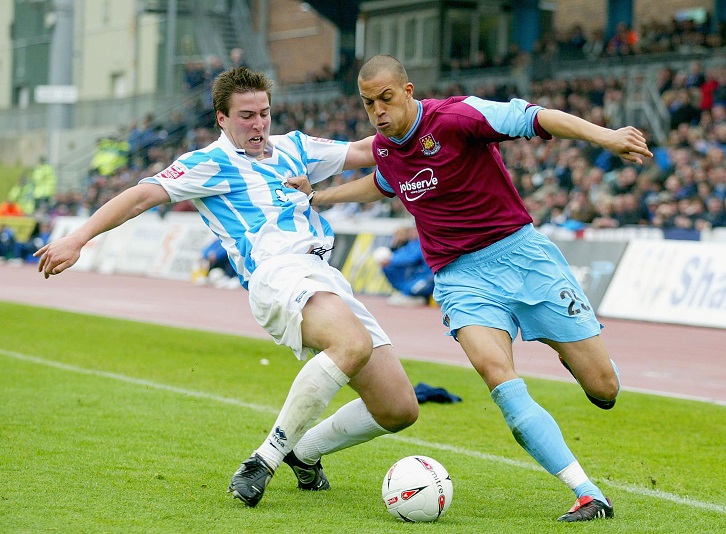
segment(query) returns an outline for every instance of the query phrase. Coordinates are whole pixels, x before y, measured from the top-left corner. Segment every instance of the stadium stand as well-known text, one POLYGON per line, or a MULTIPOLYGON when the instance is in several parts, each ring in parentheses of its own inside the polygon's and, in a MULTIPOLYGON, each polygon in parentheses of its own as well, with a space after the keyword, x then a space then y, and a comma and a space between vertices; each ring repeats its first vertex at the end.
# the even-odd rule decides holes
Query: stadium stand
MULTIPOLYGON (((585 144, 567 140, 520 140, 502 145, 502 154, 512 177, 537 225, 578 231, 587 228, 659 227, 686 238, 707 228, 726 227, 726 61, 722 61, 723 35, 689 24, 645 25, 636 32, 623 27, 621 43, 597 43, 597 36, 588 38, 575 26, 563 36, 544 36, 532 54, 513 53, 499 63, 532 63, 532 58, 580 61, 589 58, 652 62, 654 57, 662 59, 657 77, 658 99, 667 113, 668 131, 660 142, 646 124, 634 124, 646 132, 656 157, 639 168, 623 164, 618 158, 585 144), (664 53, 695 53, 699 56, 687 62, 685 67, 676 67, 661 58, 664 53)), ((58 192, 45 208, 28 215, 49 224, 59 215, 88 215, 122 190, 165 168, 177 155, 210 143, 217 135, 202 107, 158 117, 148 116, 128 124, 123 135, 99 140, 92 164, 79 190, 58 192)), ((520 95, 542 105, 577 114, 591 121, 614 127, 620 126, 631 95, 625 75, 598 75, 563 79, 532 77, 528 95, 518 94, 517 84, 485 83, 468 84, 452 78, 442 87, 419 93, 420 98, 468 94, 501 101, 520 95)), ((273 131, 303 130, 315 136, 351 141, 374 133, 357 96, 343 96, 325 101, 285 101, 273 104, 273 131)), ((387 200, 373 206, 348 206, 346 213, 329 212, 331 216, 360 217, 407 217, 397 200, 387 200)), ((190 64, 185 86, 189 92, 209 83, 209 76, 202 76, 203 64, 190 64)), ((346 172, 329 180, 335 184, 360 175, 346 172)), ((176 212, 192 209, 187 203, 167 208, 176 212)), ((456 68, 477 70, 489 64, 460 65, 456 68)))

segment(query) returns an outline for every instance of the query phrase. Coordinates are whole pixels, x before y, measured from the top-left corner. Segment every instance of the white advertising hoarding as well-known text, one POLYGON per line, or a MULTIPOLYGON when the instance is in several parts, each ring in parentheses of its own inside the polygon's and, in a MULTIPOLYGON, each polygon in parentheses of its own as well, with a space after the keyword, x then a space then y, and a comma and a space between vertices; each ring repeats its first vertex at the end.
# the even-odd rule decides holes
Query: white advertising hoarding
POLYGON ((726 243, 662 240, 664 241, 638 240, 629 243, 598 310, 600 316, 627 319, 726 328, 726 243))

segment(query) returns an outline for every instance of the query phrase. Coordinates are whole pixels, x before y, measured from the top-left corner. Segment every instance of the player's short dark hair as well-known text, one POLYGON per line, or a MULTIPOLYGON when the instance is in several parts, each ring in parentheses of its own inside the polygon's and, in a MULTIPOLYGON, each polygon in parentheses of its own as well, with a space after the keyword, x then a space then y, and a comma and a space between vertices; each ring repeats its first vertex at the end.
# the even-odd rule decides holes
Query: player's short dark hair
POLYGON ((252 71, 247 68, 242 66, 223 71, 215 79, 212 86, 212 101, 215 112, 219 111, 228 117, 231 97, 235 93, 242 93, 258 91, 264 91, 267 95, 271 105, 271 89, 274 82, 263 73, 256 71, 252 71))
POLYGON ((358 80, 369 80, 375 77, 382 71, 388 71, 402 86, 409 82, 407 73, 404 67, 398 59, 390 55, 376 55, 367 60, 362 66, 359 72, 358 80))

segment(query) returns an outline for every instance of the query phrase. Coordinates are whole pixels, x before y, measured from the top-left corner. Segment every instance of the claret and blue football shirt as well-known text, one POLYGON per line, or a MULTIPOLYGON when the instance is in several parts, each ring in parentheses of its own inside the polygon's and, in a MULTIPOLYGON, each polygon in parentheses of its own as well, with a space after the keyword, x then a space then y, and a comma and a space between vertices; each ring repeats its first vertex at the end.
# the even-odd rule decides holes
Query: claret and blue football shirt
POLYGON ((444 100, 428 99, 417 101, 418 115, 410 130, 401 139, 387 138, 379 133, 374 138, 373 150, 378 168, 374 181, 382 193, 390 197, 397 195, 416 220, 424 256, 434 273, 461 255, 479 250, 513 233, 532 221, 504 165, 498 146, 498 142, 517 138, 538 136, 548 140, 552 137, 537 123, 536 114, 542 108, 517 98, 507 103, 488 101, 475 97, 456 96, 444 100))

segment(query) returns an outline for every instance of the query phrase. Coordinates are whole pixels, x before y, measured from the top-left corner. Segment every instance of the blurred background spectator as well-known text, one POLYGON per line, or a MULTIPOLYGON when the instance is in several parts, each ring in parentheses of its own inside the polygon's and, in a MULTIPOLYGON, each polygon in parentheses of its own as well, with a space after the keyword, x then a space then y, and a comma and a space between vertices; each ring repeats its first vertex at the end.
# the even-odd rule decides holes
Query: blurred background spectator
POLYGON ((227 252, 222 245, 219 239, 215 238, 203 248, 197 265, 192 274, 192 282, 198 285, 211 285, 215 287, 222 288, 235 289, 241 286, 237 275, 231 262, 229 261, 227 252))
POLYGON ((385 276, 395 291, 389 298, 387 302, 392 305, 401 306, 418 306, 427 305, 433 293, 434 285, 434 277, 432 271, 426 264, 421 250, 419 236, 415 226, 404 226, 395 230, 390 248, 380 246, 374 253, 374 259, 379 263, 385 276))

